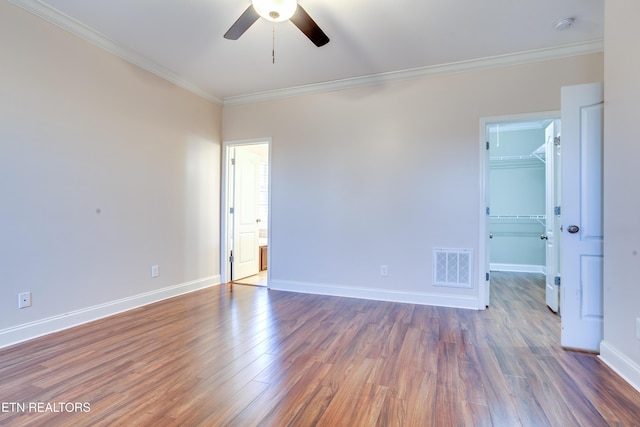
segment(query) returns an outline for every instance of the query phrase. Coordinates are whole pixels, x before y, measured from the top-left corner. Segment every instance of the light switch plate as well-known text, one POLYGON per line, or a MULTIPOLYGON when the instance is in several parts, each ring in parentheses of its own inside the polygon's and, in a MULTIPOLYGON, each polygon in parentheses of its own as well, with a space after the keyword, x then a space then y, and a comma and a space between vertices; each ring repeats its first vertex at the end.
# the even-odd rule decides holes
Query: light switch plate
POLYGON ((384 277, 387 277, 389 273, 388 272, 388 266, 386 265, 381 265, 380 270, 380 275, 384 277))

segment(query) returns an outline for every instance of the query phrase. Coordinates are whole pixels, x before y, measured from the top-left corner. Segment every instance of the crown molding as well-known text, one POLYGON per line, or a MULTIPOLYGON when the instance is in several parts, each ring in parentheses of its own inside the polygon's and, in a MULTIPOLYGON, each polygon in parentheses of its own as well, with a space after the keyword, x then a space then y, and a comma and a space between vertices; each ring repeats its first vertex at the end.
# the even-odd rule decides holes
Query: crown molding
POLYGON ((175 73, 161 66, 130 49, 124 47, 115 41, 55 9, 37 0, 8 0, 13 4, 91 43, 109 52, 190 92, 219 105, 223 104, 223 100, 186 80, 175 73))
POLYGON ((601 39, 592 41, 502 55, 438 65, 363 76, 289 88, 233 97, 224 98, 224 105, 244 104, 317 93, 342 90, 359 87, 383 84, 431 76, 443 75, 543 61, 587 54, 604 52, 604 41, 601 39))
POLYGON ((148 59, 134 51, 124 47, 113 40, 38 0, 10 0, 8 1, 47 21, 121 58, 218 105, 230 105, 251 103, 291 97, 388 83, 425 77, 457 73, 557 59, 572 56, 603 52, 605 42, 601 39, 592 41, 502 55, 438 65, 369 75, 287 88, 231 97, 222 99, 148 59))

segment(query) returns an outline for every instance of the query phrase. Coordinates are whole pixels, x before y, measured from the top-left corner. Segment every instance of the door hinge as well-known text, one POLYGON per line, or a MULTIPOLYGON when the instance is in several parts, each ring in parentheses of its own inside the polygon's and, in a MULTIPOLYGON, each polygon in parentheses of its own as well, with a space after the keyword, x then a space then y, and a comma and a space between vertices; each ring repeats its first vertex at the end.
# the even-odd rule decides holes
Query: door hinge
POLYGON ((234 214, 234 207, 231 207, 230 210, 230 214, 234 214))
POLYGON ((561 207, 559 206, 555 206, 554 209, 554 215, 558 216, 561 215, 561 207))
POLYGON ((231 161, 231 165, 234 166, 235 166, 235 158, 232 158, 231 161))
POLYGON ((561 280, 560 276, 556 276, 554 279, 554 283, 556 286, 560 286, 561 284, 561 280))
POLYGON ((489 281, 490 279, 490 273, 488 272, 486 272, 485 279, 485 281, 489 281))
POLYGON ((561 142, 561 140, 560 136, 558 136, 554 138, 554 145, 559 146, 561 142))
POLYGON ((486 141, 486 150, 489 150, 490 148, 490 142, 488 141, 486 141))
POLYGON ((486 215, 489 216, 490 214, 490 207, 486 207, 486 215))
POLYGON ((234 262, 234 258, 233 255, 230 255, 229 260, 230 263, 233 263, 234 262))

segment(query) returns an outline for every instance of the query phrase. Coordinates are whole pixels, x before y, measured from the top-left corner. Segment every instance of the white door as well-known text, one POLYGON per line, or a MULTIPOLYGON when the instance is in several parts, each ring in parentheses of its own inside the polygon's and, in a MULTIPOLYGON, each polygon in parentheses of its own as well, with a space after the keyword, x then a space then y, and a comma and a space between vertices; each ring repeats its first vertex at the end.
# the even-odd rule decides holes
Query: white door
POLYGON ((484 159, 485 164, 483 181, 484 183, 484 204, 483 208, 484 222, 484 248, 485 254, 484 277, 485 282, 484 293, 481 297, 481 301, 480 308, 483 309, 490 306, 490 290, 491 286, 490 263, 490 240, 492 237, 490 230, 490 165, 489 134, 489 126, 485 125, 485 130, 484 138, 486 143, 484 152, 485 160, 484 159))
POLYGON ((250 150, 249 146, 237 146, 235 150, 234 182, 233 223, 233 249, 232 280, 238 280, 245 277, 258 274, 259 270, 259 228, 258 217, 259 166, 260 156, 250 150))
POLYGON ((561 289, 562 325, 561 342, 563 347, 594 351, 598 351, 603 337, 603 231, 602 213, 603 209, 602 170, 603 132, 603 87, 601 83, 562 87, 561 97, 562 143, 562 204, 561 289))
POLYGON ((546 304, 553 312, 558 312, 559 308, 559 287, 555 282, 555 278, 559 277, 558 266, 558 247, 556 239, 556 230, 558 226, 559 217, 556 213, 555 207, 560 205, 559 200, 558 181, 559 183, 558 170, 559 162, 557 156, 559 153, 559 143, 560 126, 558 120, 554 120, 545 130, 546 194, 546 210, 545 233, 543 237, 546 241, 546 265, 545 269, 546 279, 546 304))

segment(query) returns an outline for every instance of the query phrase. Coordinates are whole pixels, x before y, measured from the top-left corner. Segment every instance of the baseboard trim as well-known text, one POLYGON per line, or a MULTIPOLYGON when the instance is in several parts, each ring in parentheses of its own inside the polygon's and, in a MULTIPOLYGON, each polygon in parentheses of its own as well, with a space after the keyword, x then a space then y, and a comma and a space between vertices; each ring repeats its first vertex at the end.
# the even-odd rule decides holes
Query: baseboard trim
POLYGON ((490 270, 495 271, 511 272, 534 273, 538 273, 545 274, 546 270, 545 266, 541 265, 532 265, 516 264, 512 264, 490 263, 490 270))
POLYGON ((600 345, 600 353, 599 358, 608 366, 612 369, 640 393, 640 366, 630 359, 616 348, 605 341, 602 341, 600 345))
POLYGON ((322 295, 364 299, 403 303, 479 310, 479 301, 477 297, 472 297, 456 295, 448 295, 421 293, 401 292, 367 288, 359 288, 333 285, 329 284, 307 283, 291 281, 277 280, 270 279, 269 284, 269 289, 283 291, 322 295))
POLYGON ((220 284, 220 276, 216 275, 172 286, 93 306, 58 315, 0 330, 0 348, 12 345, 45 335, 83 324, 170 298, 220 284))

